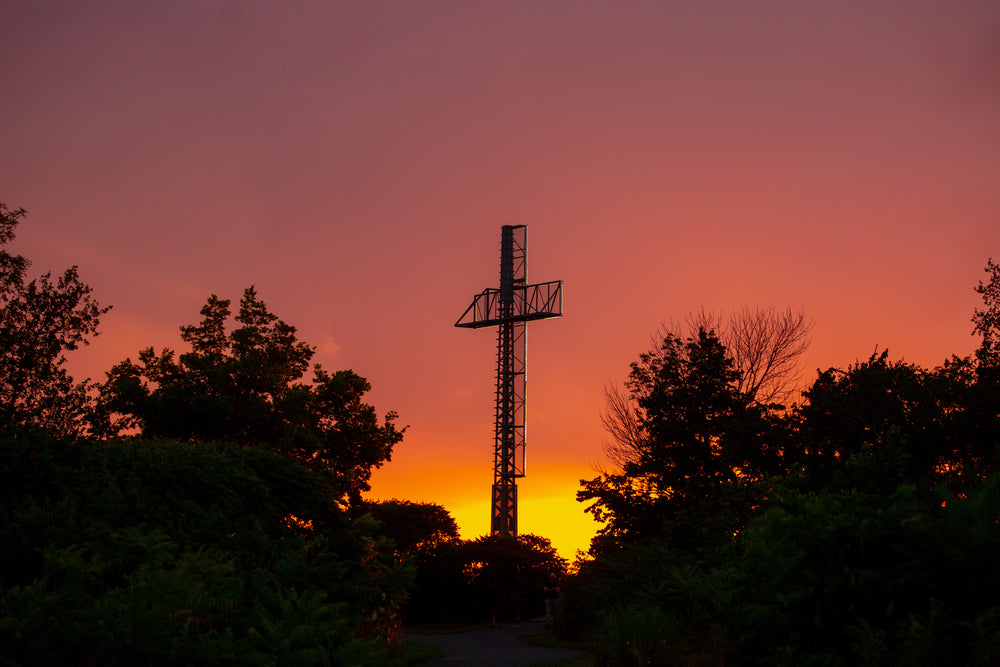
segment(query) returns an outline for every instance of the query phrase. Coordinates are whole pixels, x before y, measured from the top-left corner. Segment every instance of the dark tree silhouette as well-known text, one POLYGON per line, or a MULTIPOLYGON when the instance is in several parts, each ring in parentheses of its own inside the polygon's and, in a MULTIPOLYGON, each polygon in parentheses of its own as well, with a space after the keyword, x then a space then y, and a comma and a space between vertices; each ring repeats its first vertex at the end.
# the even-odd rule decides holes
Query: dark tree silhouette
POLYGON ((92 384, 88 381, 75 382, 66 369, 66 353, 88 343, 88 338, 97 335, 100 317, 111 309, 100 305, 91 295, 91 288, 80 280, 76 266, 68 269, 55 281, 49 272, 27 282, 26 274, 31 262, 23 256, 9 254, 3 247, 14 239, 16 227, 25 213, 24 209, 10 210, 0 202, 0 425, 14 424, 46 428, 62 434, 80 434, 84 426, 84 416, 89 404, 87 393, 92 384))
POLYGON ((982 336, 982 343, 976 353, 977 359, 982 367, 996 369, 1000 368, 1000 266, 990 258, 985 271, 991 276, 988 285, 980 281, 975 290, 982 297, 984 304, 983 309, 975 308, 972 320, 975 326, 974 332, 982 336))
POLYGON ((658 664, 997 664, 1000 631, 996 568, 1000 474, 1000 266, 989 261, 990 282, 975 289, 984 300, 972 319, 984 342, 974 357, 953 357, 931 370, 877 353, 846 368, 821 371, 798 404, 784 410, 762 401, 770 392, 739 369, 724 340, 701 332, 683 341, 672 335, 634 364, 624 391, 609 392, 606 425, 616 442, 619 470, 583 483, 578 499, 592 502, 586 510, 607 523, 592 544, 590 555, 563 589, 563 612, 555 631, 580 640, 582 628, 603 628, 586 636, 601 660, 616 664, 641 660, 658 664))
POLYGON ((799 360, 811 344, 810 333, 814 324, 800 311, 796 312, 789 308, 779 311, 773 307, 745 307, 731 314, 727 327, 719 327, 720 338, 733 360, 735 369, 739 374, 737 389, 749 399, 760 404, 787 403, 800 388, 798 384, 799 360))
POLYGON ((316 364, 310 385, 299 382, 309 368, 314 349, 296 338, 296 329, 271 313, 252 287, 245 290, 235 321, 239 326, 227 333, 231 303, 212 294, 201 311, 203 318, 200 324, 181 327, 181 337, 192 350, 177 357, 171 349, 140 351, 137 364, 128 358, 111 369, 101 389, 94 425, 96 431, 108 437, 136 431, 147 437, 163 437, 186 441, 223 441, 242 445, 269 447, 335 474, 341 493, 353 503, 360 502, 360 492, 368 490, 371 471, 390 458, 393 445, 402 439, 403 432, 394 425, 397 414, 390 412, 380 421, 373 407, 362 400, 371 387, 366 379, 349 370, 329 372, 316 364))
POLYGON ((543 591, 551 573, 560 577, 565 573, 566 563, 558 554, 547 538, 530 534, 521 534, 516 536, 500 535, 486 536, 464 543, 465 568, 468 584, 480 600, 490 600, 490 620, 495 624, 517 622, 523 617, 538 614, 543 607, 543 591))
POLYGON ((367 501, 353 509, 355 513, 370 513, 381 525, 381 533, 393 541, 397 554, 401 556, 430 552, 443 543, 457 541, 459 537, 458 526, 454 519, 443 506, 431 503, 419 503, 394 499, 385 501, 367 501))
POLYGON ((821 373, 805 395, 808 401, 797 410, 800 426, 802 472, 811 488, 829 490, 857 490, 890 495, 899 484, 913 484, 929 498, 942 484, 961 494, 977 474, 989 468, 994 437, 983 421, 976 404, 979 389, 971 360, 954 358, 932 371, 903 361, 890 361, 886 351, 850 366, 846 371, 831 368, 821 373))
POLYGON ((627 385, 641 437, 636 439, 637 449, 624 461, 620 473, 605 473, 596 479, 582 481, 583 489, 576 495, 581 502, 593 501, 586 510, 608 525, 601 529, 596 544, 634 541, 667 534, 677 548, 693 547, 727 537, 744 522, 753 503, 746 494, 749 483, 783 469, 782 448, 776 443, 782 432, 776 426, 774 417, 762 406, 755 403, 738 389, 739 374, 717 335, 700 328, 696 336, 683 340, 672 334, 666 334, 658 347, 641 355, 632 365, 627 385))
MULTIPOLYGON (((813 323, 800 311, 796 312, 790 308, 780 311, 773 307, 744 307, 734 312, 728 317, 705 310, 688 315, 686 327, 690 338, 696 337, 700 329, 715 332, 733 362, 733 369, 736 373, 736 389, 745 399, 762 407, 787 403, 800 388, 799 382, 799 360, 809 346, 813 323)), ((602 424, 612 439, 603 443, 606 456, 619 469, 640 455, 645 446, 646 434, 641 424, 641 413, 632 394, 619 386, 610 384, 604 390, 605 406, 601 413, 602 424)), ((670 333, 665 327, 658 335, 662 338, 670 333)))
POLYGON ((165 440, 87 441, 86 446, 39 432, 0 435, 0 595, 3 612, 0 635, 4 665, 131 665, 338 664, 387 665, 408 573, 381 550, 371 522, 349 522, 328 488, 332 477, 272 451, 221 444, 208 447, 165 440))

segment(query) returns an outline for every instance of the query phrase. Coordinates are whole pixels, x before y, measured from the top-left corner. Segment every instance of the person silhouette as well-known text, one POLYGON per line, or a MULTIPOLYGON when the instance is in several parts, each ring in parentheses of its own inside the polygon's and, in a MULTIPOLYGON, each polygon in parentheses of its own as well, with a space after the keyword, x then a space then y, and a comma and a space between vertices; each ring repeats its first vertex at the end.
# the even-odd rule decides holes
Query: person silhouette
POLYGON ((551 623, 553 619, 556 600, 559 594, 560 590, 557 577, 555 573, 550 573, 549 578, 543 589, 545 598, 546 622, 551 623))

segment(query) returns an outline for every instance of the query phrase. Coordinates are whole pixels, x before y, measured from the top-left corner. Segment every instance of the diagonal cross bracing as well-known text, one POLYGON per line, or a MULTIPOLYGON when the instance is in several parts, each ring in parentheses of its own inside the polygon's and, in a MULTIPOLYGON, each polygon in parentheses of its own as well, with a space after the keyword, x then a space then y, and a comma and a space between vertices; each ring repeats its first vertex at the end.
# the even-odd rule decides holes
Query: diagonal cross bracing
POLYGON ((509 315, 504 314, 501 307, 500 290, 495 288, 488 288, 474 297, 473 302, 456 324, 457 327, 477 329, 497 325, 509 318, 525 321, 557 317, 561 314, 562 302, 561 280, 531 285, 515 286, 512 291, 512 301, 509 315))

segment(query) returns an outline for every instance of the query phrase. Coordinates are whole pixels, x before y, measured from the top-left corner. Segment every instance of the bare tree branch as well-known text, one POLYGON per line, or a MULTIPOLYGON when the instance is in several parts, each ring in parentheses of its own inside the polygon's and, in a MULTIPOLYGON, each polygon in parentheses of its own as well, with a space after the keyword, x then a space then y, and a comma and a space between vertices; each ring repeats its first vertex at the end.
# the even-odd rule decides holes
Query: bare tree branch
MULTIPOLYGON (((772 306, 744 307, 728 317, 703 309, 689 314, 682 325, 675 322, 662 325, 652 337, 652 345, 648 354, 655 358, 662 348, 661 342, 676 331, 686 328, 691 338, 697 336, 699 329, 715 332, 726 347, 739 374, 737 389, 751 402, 762 405, 785 404, 798 391, 799 360, 810 344, 813 322, 807 319, 802 311, 794 311, 790 308, 780 311, 772 306)), ((642 415, 635 396, 626 386, 610 385, 604 388, 605 407, 600 414, 601 422, 611 439, 603 443, 605 454, 612 464, 622 469, 626 463, 636 461, 646 445, 647 434, 642 426, 642 415)))
POLYGON ((753 308, 745 307, 730 316, 728 329, 718 333, 733 359, 735 367, 740 373, 739 390, 752 401, 759 404, 784 403, 796 392, 799 372, 799 360, 811 343, 810 334, 814 324, 801 311, 795 312, 790 307, 781 312, 771 306, 753 308))
POLYGON ((624 468, 625 464, 636 460, 642 451, 646 438, 646 433, 641 424, 641 416, 634 397, 619 385, 609 385, 604 388, 605 408, 600 414, 602 424, 612 439, 603 443, 604 451, 611 463, 620 468, 624 468))

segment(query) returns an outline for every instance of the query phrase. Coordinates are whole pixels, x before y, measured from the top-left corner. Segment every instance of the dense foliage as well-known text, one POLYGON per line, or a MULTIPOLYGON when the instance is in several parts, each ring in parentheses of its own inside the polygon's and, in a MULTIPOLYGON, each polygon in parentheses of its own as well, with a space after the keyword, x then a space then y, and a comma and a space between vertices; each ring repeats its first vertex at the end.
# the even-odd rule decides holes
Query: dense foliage
POLYGON ((977 484, 983 474, 996 470, 997 418, 996 385, 980 381, 971 359, 954 358, 930 371, 902 361, 889 362, 887 351, 851 366, 845 371, 830 369, 821 373, 804 395, 807 400, 796 413, 795 434, 801 449, 796 461, 803 466, 812 489, 855 490, 891 495, 900 484, 913 484, 931 501, 939 485, 960 494, 977 484))
POLYGON ((52 438, 38 432, 7 431, 0 440, 0 591, 0 638, 5 664, 214 664, 294 664, 311 665, 388 663, 388 640, 398 624, 398 608, 404 597, 405 571, 396 567, 363 523, 349 523, 332 498, 328 476, 319 475, 297 461, 262 449, 156 441, 86 442, 52 438))
POLYGON ((775 496, 765 513, 751 524, 740 541, 736 610, 730 617, 740 655, 762 662, 785 664, 953 665, 994 665, 1000 662, 1000 579, 995 570, 1000 549, 1000 475, 994 475, 966 498, 948 498, 945 507, 925 504, 913 486, 901 485, 890 495, 855 492, 803 492, 793 489, 775 489, 775 496))
POLYGON ((976 331, 982 338, 981 344, 976 354, 981 368, 995 371, 1000 368, 1000 264, 995 263, 990 257, 985 270, 991 278, 988 283, 979 282, 974 290, 983 298, 983 309, 975 308, 972 320, 976 331))
MULTIPOLYGON (((402 435, 391 413, 381 421, 362 397, 371 387, 351 370, 329 373, 316 365, 311 385, 299 384, 313 354, 289 326, 270 313, 251 288, 245 292, 234 331, 226 333, 229 303, 212 296, 204 310, 201 324, 182 328, 182 337, 193 349, 175 360, 173 352, 144 350, 137 365, 127 360, 110 371, 95 406, 92 382, 74 382, 67 372, 65 353, 88 341, 104 312, 72 268, 55 282, 47 275, 27 282, 28 259, 0 252, 0 664, 131 665, 388 665, 413 568, 399 561, 370 516, 348 517, 343 507, 367 488, 371 470, 386 460, 402 435)), ((6 246, 24 212, 0 206, 0 246, 6 246)))
POLYGON ((635 416, 620 467, 582 484, 578 497, 606 525, 564 588, 556 628, 567 637, 590 633, 599 664, 990 665, 1000 662, 1000 581, 995 565, 1000 559, 1000 384, 995 357, 998 323, 1000 269, 990 260, 991 283, 977 287, 985 302, 972 319, 983 342, 974 358, 951 358, 933 370, 890 359, 886 351, 847 367, 820 372, 794 408, 760 404, 744 392, 730 354, 710 329, 683 340, 670 334, 632 365, 625 400, 617 400, 615 414, 635 416))
POLYGON ((578 495, 598 521, 606 522, 593 546, 598 551, 667 534, 675 548, 693 549, 726 539, 744 524, 756 502, 751 492, 751 484, 781 470, 786 447, 782 433, 774 424, 776 406, 760 405, 738 389, 739 376, 716 334, 700 328, 695 337, 684 340, 667 333, 658 348, 642 354, 633 365, 626 385, 633 398, 643 438, 636 443, 634 456, 616 472, 607 472, 592 480, 585 480, 578 495))
POLYGON ((403 611, 405 620, 413 624, 472 622, 508 623, 544 614, 544 587, 554 574, 559 580, 566 574, 567 564, 546 538, 525 533, 516 537, 486 536, 471 540, 460 540, 457 525, 446 509, 440 505, 396 500, 366 502, 351 508, 352 515, 369 515, 376 520, 398 563, 415 568, 415 582, 403 611))
POLYGON ((0 424, 36 425, 63 433, 79 433, 82 429, 88 403, 89 382, 74 382, 66 370, 66 352, 74 350, 96 334, 100 319, 109 309, 98 304, 91 294, 91 288, 80 280, 76 267, 71 267, 54 280, 49 272, 29 281, 26 274, 31 262, 23 256, 9 254, 5 248, 15 237, 15 229, 25 214, 23 209, 10 210, 0 202, 0 424))
POLYGON ((448 540, 416 553, 417 577, 410 601, 404 611, 405 618, 414 622, 489 622, 493 624, 513 623, 544 614, 544 588, 552 574, 561 579, 566 571, 566 564, 546 538, 530 534, 521 534, 517 536, 485 536, 472 540, 448 540))
POLYGON ((137 363, 128 358, 111 369, 102 387, 94 424, 95 431, 106 436, 138 431, 145 437, 165 437, 187 442, 225 442, 250 446, 264 446, 304 461, 314 467, 332 472, 336 481, 335 493, 356 503, 367 488, 372 470, 391 458, 392 447, 401 440, 403 431, 395 427, 395 413, 390 412, 380 421, 373 406, 362 402, 371 385, 349 369, 330 373, 317 364, 310 384, 299 382, 309 368, 314 349, 296 338, 296 329, 274 316, 251 288, 246 289, 235 319, 238 326, 227 332, 231 301, 212 295, 201 311, 203 318, 199 324, 181 327, 181 337, 192 349, 178 356, 172 350, 147 348, 139 353, 137 363))
POLYGON ((401 557, 411 556, 428 553, 444 543, 453 542, 459 540, 459 530, 456 522, 443 506, 431 503, 420 503, 394 499, 385 501, 367 501, 352 507, 352 514, 356 516, 369 514, 379 523, 381 534, 391 541, 396 552, 401 557))
POLYGON ((563 636, 590 639, 601 665, 677 664, 682 665, 995 665, 1000 659, 1000 584, 995 565, 1000 554, 1000 475, 993 475, 963 499, 947 496, 931 506, 913 486, 903 484, 889 496, 855 491, 804 491, 799 478, 790 478, 771 488, 768 505, 730 545, 693 557, 661 540, 652 540, 589 560, 564 584, 556 627, 563 636))
POLYGON ((547 539, 531 535, 460 540, 454 520, 438 505, 402 501, 362 502, 372 471, 387 460, 403 432, 363 401, 370 384, 352 371, 309 370, 314 351, 247 288, 232 326, 229 300, 209 297, 199 324, 180 328, 188 353, 148 348, 112 368, 94 404, 89 381, 76 383, 65 370, 65 354, 95 336, 102 309, 73 269, 27 281, 28 260, 5 251, 24 212, 0 206, 0 658, 1 664, 392 665, 391 646, 404 612, 412 621, 511 622, 543 612, 543 589, 553 574, 563 581, 555 626, 560 635, 589 638, 601 665, 692 664, 850 665, 1000 664, 1000 347, 1000 265, 988 262, 989 281, 974 288, 984 301, 971 320, 982 341, 975 355, 927 369, 877 353, 844 369, 821 371, 795 406, 777 405, 809 333, 802 315, 747 311, 721 339, 706 318, 686 339, 668 332, 632 366, 624 393, 610 392, 613 469, 583 483, 578 496, 605 525, 572 576, 547 539))

